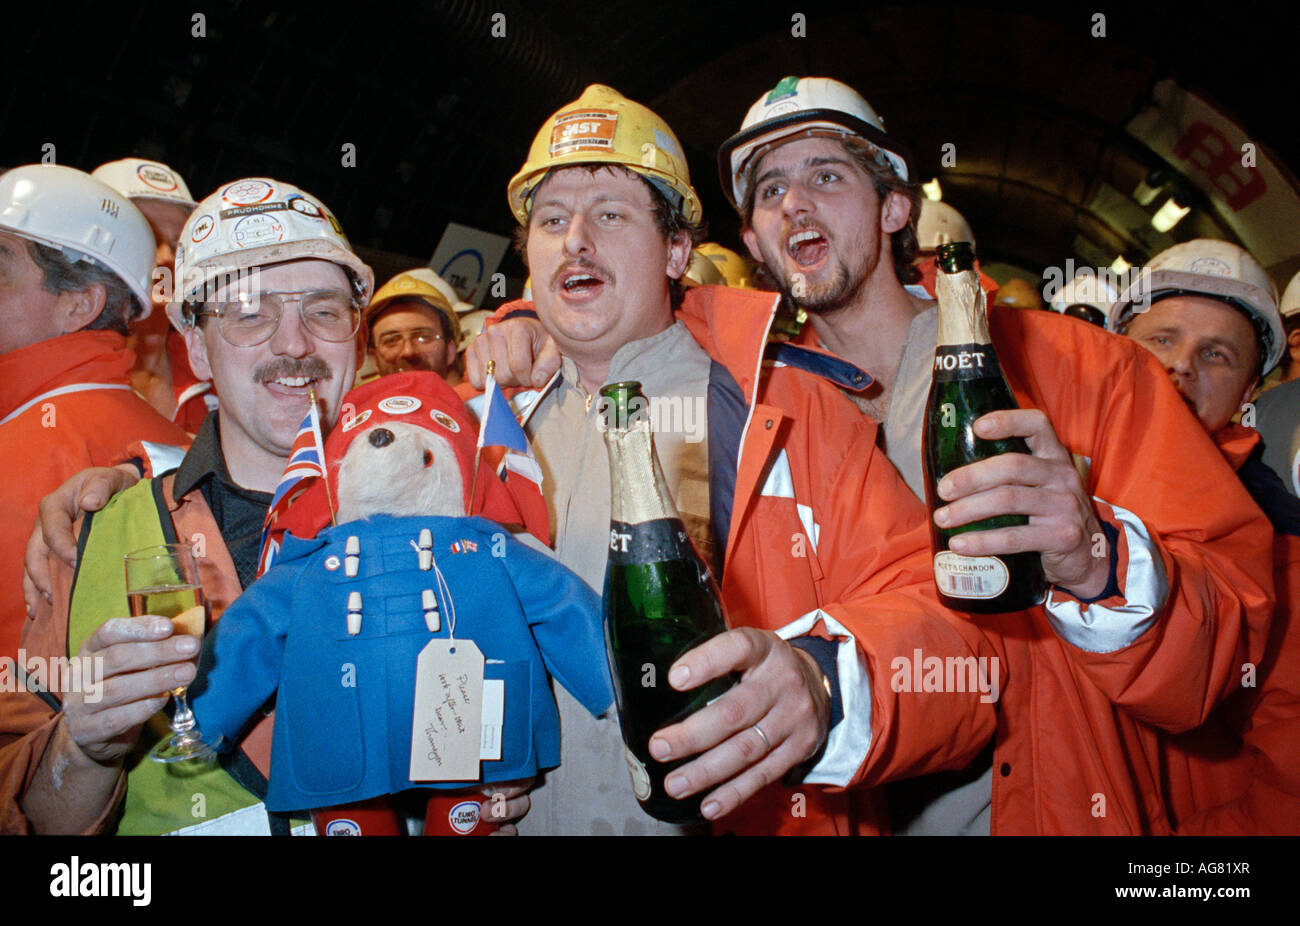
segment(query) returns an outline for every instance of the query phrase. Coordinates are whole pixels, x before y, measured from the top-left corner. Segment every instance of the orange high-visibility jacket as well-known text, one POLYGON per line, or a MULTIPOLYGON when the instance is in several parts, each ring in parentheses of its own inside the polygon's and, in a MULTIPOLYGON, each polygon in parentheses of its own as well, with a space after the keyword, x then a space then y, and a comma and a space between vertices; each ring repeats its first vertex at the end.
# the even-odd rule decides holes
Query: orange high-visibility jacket
POLYGON ((1213 435, 1225 457, 1250 486, 1272 481, 1272 487, 1254 495, 1275 522, 1274 565, 1278 602, 1266 652, 1261 662, 1238 667, 1238 688, 1203 725, 1185 734, 1162 738, 1161 763, 1171 821, 1179 835, 1300 835, 1300 635, 1295 624, 1300 613, 1300 507, 1276 476, 1252 455, 1261 438, 1255 430, 1234 424, 1213 435))
POLYGON ((24 551, 35 522, 40 499, 71 476, 88 467, 113 465, 128 457, 127 448, 134 440, 176 445, 188 444, 189 438, 181 428, 167 421, 131 390, 128 373, 135 359, 122 336, 110 331, 83 331, 46 340, 0 355, 0 450, 13 470, 0 484, 0 511, 4 511, 4 525, 0 532, 0 657, 15 656, 25 617, 22 584, 24 551))
MULTIPOLYGON (((840 641, 837 657, 845 719, 830 733, 837 761, 818 765, 813 776, 797 787, 770 786, 717 826, 716 830, 749 833, 875 833, 887 830, 883 803, 873 789, 842 790, 817 784, 845 786, 964 766, 990 740, 995 705, 972 679, 966 691, 944 694, 893 690, 891 666, 898 657, 911 660, 917 650, 976 666, 997 654, 977 627, 938 604, 932 580, 925 510, 876 444, 878 424, 861 413, 840 388, 865 389, 872 380, 855 367, 821 350, 784 344, 764 361, 768 330, 777 305, 776 295, 709 286, 688 290, 679 318, 715 361, 710 388, 709 419, 711 503, 717 546, 725 546, 721 591, 730 624, 780 631, 783 636, 814 634, 840 641)), ((527 303, 513 303, 500 309, 498 319, 532 311, 527 303)))

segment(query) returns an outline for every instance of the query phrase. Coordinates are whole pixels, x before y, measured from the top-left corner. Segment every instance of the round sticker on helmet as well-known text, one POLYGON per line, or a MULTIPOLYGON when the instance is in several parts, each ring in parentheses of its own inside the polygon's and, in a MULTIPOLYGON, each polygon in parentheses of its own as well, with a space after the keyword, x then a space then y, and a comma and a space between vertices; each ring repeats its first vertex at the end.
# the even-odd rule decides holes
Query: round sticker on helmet
POLYGON ((223 201, 231 205, 254 205, 268 200, 274 192, 272 185, 264 181, 255 179, 241 181, 231 185, 222 192, 223 201))
POLYGON ((200 243, 208 237, 215 225, 214 218, 210 215, 206 214, 197 218, 191 228, 191 242, 196 243, 200 243))
POLYGON ((361 828, 355 821, 344 818, 340 818, 329 822, 326 826, 325 835, 330 836, 361 836, 361 828))
POLYGON ((411 413, 419 409, 422 403, 418 398, 407 396, 390 396, 380 401, 376 406, 379 410, 388 414, 398 415, 411 413))
POLYGON ((320 208, 310 201, 299 195, 295 195, 288 198, 286 202, 291 209, 300 214, 317 219, 324 220, 324 216, 320 208))
POLYGON ((342 431, 346 433, 356 427, 363 423, 372 415, 372 409, 366 409, 359 414, 347 417, 342 426, 342 431))
POLYGON ((148 186, 161 192, 172 192, 178 190, 178 184, 174 176, 168 171, 156 165, 142 164, 137 169, 137 174, 140 180, 148 186))
POLYGON ((1231 269, 1227 263, 1215 257, 1200 257, 1192 262, 1188 268, 1190 272, 1200 274, 1227 277, 1231 276, 1231 269))
POLYGON ((453 433, 459 433, 460 428, 456 421, 447 413, 438 409, 434 409, 430 411, 431 419, 453 433))
POLYGON ((268 214, 263 213, 243 217, 235 226, 231 235, 232 242, 239 248, 255 247, 279 242, 284 236, 284 224, 268 214))

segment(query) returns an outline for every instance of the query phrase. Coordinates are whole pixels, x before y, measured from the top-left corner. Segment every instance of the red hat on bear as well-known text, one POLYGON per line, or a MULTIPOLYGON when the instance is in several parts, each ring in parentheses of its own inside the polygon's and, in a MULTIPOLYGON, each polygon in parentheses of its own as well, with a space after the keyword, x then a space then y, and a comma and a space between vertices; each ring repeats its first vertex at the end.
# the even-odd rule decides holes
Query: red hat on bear
POLYGON ((467 511, 502 523, 522 525, 541 538, 546 538, 549 526, 527 523, 521 512, 529 509, 516 504, 508 488, 484 461, 480 463, 477 481, 472 476, 478 433, 477 425, 454 390, 436 372, 411 371, 379 378, 355 388, 343 397, 339 421, 324 442, 329 493, 319 478, 291 502, 287 510, 271 524, 272 532, 288 531, 301 538, 310 538, 330 524, 338 495, 340 465, 353 440, 386 423, 400 422, 426 428, 448 442, 456 455, 460 467, 467 511), (476 494, 471 505, 470 491, 476 494))

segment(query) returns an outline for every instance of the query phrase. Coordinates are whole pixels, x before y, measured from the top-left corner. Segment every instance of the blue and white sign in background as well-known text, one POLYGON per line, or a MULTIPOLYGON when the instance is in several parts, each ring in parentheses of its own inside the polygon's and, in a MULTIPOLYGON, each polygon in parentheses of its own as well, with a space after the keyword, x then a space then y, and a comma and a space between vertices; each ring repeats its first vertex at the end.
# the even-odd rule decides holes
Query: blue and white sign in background
POLYGON ((430 261, 430 268, 455 288, 463 301, 479 308, 490 288, 492 274, 496 271, 509 243, 509 238, 454 223, 449 223, 430 261))

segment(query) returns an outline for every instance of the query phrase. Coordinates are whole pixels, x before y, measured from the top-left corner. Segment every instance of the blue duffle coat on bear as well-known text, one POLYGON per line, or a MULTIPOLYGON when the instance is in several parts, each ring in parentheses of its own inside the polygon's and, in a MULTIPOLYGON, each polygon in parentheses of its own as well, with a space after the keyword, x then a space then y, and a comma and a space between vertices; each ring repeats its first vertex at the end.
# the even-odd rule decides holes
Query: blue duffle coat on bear
POLYGON ((482 782, 518 780, 559 764, 559 719, 547 672, 596 716, 612 704, 599 598, 579 578, 550 558, 513 539, 501 526, 482 518, 376 516, 322 530, 315 539, 301 540, 288 533, 274 566, 242 594, 217 623, 204 650, 201 675, 191 687, 193 709, 202 731, 235 742, 277 690, 268 810, 299 810, 354 802, 415 787, 465 788, 466 782, 415 782, 409 778, 416 668, 419 653, 432 638, 449 636, 452 610, 456 615, 455 638, 474 640, 485 658, 485 679, 504 680, 504 721, 501 759, 481 762, 482 782), (421 569, 417 543, 421 528, 431 531, 433 559, 446 583, 441 588, 433 569, 421 569), (427 629, 422 597, 426 589, 436 594, 442 623, 437 633, 427 629), (360 633, 348 633, 348 602, 352 591, 362 596, 360 633), (357 538, 356 576, 347 577, 346 550, 349 537, 357 538))

